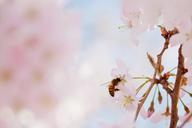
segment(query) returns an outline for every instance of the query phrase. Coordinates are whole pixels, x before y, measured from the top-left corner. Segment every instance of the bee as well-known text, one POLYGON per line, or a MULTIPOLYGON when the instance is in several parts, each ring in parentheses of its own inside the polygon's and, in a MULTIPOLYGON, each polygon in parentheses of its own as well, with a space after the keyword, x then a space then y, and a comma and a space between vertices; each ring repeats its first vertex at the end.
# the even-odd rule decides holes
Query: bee
POLYGON ((112 84, 111 83, 108 87, 109 94, 113 97, 115 96, 115 92, 120 90, 118 88, 114 88, 116 87, 112 84))
POLYGON ((108 86, 108 91, 110 95, 110 96, 114 97, 115 96, 115 92, 120 90, 117 88, 116 88, 119 83, 123 81, 125 81, 124 77, 118 77, 114 79, 113 79, 109 85, 108 86))

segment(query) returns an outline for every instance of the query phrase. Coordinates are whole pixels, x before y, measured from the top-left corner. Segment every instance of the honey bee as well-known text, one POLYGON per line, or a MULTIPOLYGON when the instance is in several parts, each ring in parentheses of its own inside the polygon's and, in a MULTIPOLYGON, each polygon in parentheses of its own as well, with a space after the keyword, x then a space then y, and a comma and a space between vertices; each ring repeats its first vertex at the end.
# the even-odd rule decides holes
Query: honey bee
POLYGON ((125 81, 124 77, 118 77, 114 79, 113 79, 109 85, 108 86, 108 90, 110 95, 113 97, 115 96, 115 92, 120 90, 117 88, 116 87, 120 82, 125 81))
POLYGON ((115 92, 120 90, 117 88, 115 88, 115 86, 111 84, 110 84, 108 88, 109 93, 113 98, 115 96, 115 92))

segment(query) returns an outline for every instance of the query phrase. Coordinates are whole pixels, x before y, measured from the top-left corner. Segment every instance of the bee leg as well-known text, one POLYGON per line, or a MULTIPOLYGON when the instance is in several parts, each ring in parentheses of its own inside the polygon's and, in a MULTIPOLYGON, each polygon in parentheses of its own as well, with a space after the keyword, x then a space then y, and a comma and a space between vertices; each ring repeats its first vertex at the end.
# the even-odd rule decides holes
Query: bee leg
POLYGON ((120 90, 116 88, 115 91, 119 91, 120 90))

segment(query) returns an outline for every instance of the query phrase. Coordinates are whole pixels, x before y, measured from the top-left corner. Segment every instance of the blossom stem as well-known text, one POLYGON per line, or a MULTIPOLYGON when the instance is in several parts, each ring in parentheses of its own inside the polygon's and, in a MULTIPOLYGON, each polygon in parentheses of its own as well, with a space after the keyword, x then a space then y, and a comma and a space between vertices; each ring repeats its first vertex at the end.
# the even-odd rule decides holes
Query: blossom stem
POLYGON ((169 97, 168 92, 166 98, 167 96, 167 108, 169 105, 169 99, 168 95, 169 97))
POLYGON ((179 99, 183 106, 186 106, 183 100, 179 97, 179 99))
POLYGON ((186 113, 186 114, 190 113, 190 110, 189 109, 182 99, 179 97, 180 102, 181 102, 186 113))
POLYGON ((178 68, 176 67, 173 68, 167 72, 171 72, 175 70, 176 69, 178 68))
MULTIPOLYGON (((182 88, 180 89, 185 92, 191 97, 192 97, 192 93, 182 88)), ((173 89, 173 85, 172 87, 170 83, 169 86, 172 90, 173 89)))
POLYGON ((149 80, 151 78, 147 77, 133 77, 133 79, 148 79, 149 80))
POLYGON ((160 90, 159 86, 157 86, 158 88, 159 93, 160 91, 160 90))
POLYGON ((181 89, 181 90, 187 93, 187 95, 188 93, 190 97, 192 97, 192 93, 191 93, 188 91, 182 88, 181 89))
POLYGON ((139 86, 136 90, 136 96, 140 91, 140 90, 151 80, 147 80, 139 86))
POLYGON ((155 97, 158 87, 158 85, 157 85, 154 92, 153 97, 152 101, 153 100, 154 102, 155 97))

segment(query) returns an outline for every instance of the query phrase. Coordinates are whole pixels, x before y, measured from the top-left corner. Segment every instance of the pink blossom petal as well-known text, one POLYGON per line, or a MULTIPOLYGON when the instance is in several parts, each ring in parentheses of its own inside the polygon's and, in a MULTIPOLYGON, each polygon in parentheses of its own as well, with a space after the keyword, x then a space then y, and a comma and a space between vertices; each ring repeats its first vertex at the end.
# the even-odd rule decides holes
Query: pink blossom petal
POLYGON ((121 74, 119 70, 116 68, 114 69, 112 69, 111 72, 111 76, 114 78, 119 77, 120 73, 121 74))
POLYGON ((147 114, 148 119, 150 117, 151 117, 154 112, 150 111, 148 111, 147 114))
POLYGON ((163 114, 160 113, 156 113, 154 114, 150 117, 150 121, 154 123, 158 123, 167 117, 161 115, 163 114))
POLYGON ((120 70, 121 73, 127 75, 128 71, 128 69, 125 63, 123 63, 125 62, 119 59, 117 59, 116 62, 117 65, 119 70, 120 70))

